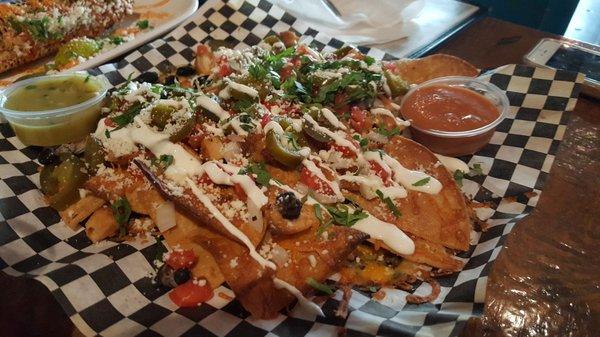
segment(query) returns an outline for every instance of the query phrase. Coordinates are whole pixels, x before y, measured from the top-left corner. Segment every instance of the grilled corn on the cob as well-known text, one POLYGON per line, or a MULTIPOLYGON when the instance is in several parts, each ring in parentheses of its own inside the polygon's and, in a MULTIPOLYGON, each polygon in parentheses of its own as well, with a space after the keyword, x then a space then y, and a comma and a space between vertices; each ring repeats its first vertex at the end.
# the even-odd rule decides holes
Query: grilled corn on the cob
POLYGON ((121 20, 127 15, 132 13, 133 0, 28 0, 15 4, 0 4, 0 73, 7 70, 56 52, 62 43, 77 37, 96 37, 121 20))

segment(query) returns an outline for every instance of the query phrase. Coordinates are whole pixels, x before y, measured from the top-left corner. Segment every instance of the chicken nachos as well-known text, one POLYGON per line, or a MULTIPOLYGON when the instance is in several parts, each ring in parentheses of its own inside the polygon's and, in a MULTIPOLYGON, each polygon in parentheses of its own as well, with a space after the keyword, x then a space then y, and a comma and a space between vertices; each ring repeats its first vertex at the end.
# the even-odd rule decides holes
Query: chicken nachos
MULTIPOLYGON (((125 240, 141 232, 153 232, 164 238, 172 250, 165 254, 157 276, 159 283, 174 288, 169 295, 176 304, 191 307, 212 297, 212 289, 226 281, 246 310, 258 318, 270 318, 297 299, 300 304, 320 315, 321 308, 308 298, 310 294, 331 295, 334 287, 360 287, 373 290, 383 286, 409 289, 416 280, 431 281, 436 275, 458 271, 463 265, 452 253, 467 250, 474 215, 455 181, 456 172, 469 171, 464 163, 437 155, 402 135, 409 123, 398 117, 398 102, 413 84, 399 75, 422 70, 408 62, 380 62, 348 46, 331 53, 320 53, 298 42, 291 31, 269 37, 259 45, 242 51, 200 44, 193 72, 183 74, 170 84, 129 81, 113 91, 97 130, 87 139, 83 156, 65 153, 48 160, 40 175, 41 187, 50 205, 58 210, 66 224, 74 228, 84 223, 89 240, 125 240)), ((458 59, 460 66, 443 68, 437 62, 456 62, 453 58, 437 54, 434 67, 413 78, 477 74, 473 67, 458 59)), ((434 299, 435 291, 428 298, 410 297, 414 303, 434 299)))

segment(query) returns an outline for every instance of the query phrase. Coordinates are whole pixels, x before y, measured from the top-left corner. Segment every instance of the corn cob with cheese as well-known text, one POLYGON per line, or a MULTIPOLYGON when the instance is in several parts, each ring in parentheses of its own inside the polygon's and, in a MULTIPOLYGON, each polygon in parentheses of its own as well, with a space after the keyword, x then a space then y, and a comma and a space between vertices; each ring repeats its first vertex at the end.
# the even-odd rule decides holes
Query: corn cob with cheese
POLYGON ((62 44, 74 38, 81 37, 95 37, 100 35, 113 25, 121 20, 127 15, 132 13, 133 0, 28 0, 15 4, 0 4, 0 73, 18 66, 38 59, 56 52, 62 44))

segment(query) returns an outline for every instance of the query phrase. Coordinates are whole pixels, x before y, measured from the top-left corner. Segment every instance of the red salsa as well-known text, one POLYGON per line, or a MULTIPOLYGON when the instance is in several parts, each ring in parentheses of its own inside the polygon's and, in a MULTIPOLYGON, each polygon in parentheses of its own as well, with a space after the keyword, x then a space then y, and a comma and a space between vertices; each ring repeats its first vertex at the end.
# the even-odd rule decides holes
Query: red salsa
POLYGON ((482 95, 466 88, 444 85, 431 85, 417 89, 405 99, 402 105, 402 114, 405 119, 410 120, 413 126, 422 130, 443 131, 452 132, 473 130, 490 124, 499 117, 500 113, 493 103, 482 95))

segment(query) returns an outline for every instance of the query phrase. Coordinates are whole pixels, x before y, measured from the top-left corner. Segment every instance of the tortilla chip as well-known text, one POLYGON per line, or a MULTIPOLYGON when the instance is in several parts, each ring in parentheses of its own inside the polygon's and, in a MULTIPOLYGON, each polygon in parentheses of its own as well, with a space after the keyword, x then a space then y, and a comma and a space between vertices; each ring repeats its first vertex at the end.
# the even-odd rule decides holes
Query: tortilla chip
POLYGON ((193 267, 191 271, 194 277, 206 279, 214 289, 224 282, 224 278, 217 264, 212 255, 200 245, 191 239, 196 236, 202 236, 207 237, 211 235, 210 231, 202 227, 186 216, 176 211, 176 226, 162 233, 169 246, 173 247, 178 245, 183 249, 192 249, 198 258, 197 264, 193 267))
POLYGON ((461 270, 464 264, 463 262, 457 259, 452 255, 441 245, 437 244, 418 238, 413 238, 415 245, 415 252, 411 255, 401 255, 406 259, 413 262, 426 264, 440 269, 446 271, 457 271, 461 270))
POLYGON ((436 78, 447 76, 460 76, 475 77, 479 75, 479 71, 476 67, 464 60, 457 57, 445 54, 436 54, 417 59, 407 59, 396 61, 396 73, 404 80, 412 84, 418 84, 436 78))
POLYGON ((385 152, 395 158, 405 167, 412 170, 418 170, 425 169, 428 174, 440 181, 443 187, 441 191, 436 195, 409 190, 407 197, 395 200, 398 207, 403 214, 398 220, 388 212, 384 212, 386 219, 394 221, 401 229, 433 243, 437 243, 449 248, 466 251, 469 247, 469 238, 471 225, 470 213, 463 196, 453 178, 443 165, 437 164, 438 160, 433 153, 423 146, 407 138, 401 137, 393 137, 384 147, 385 152))
POLYGON ((294 300, 294 296, 285 290, 276 288, 273 282, 273 275, 294 286, 307 295, 312 289, 305 281, 310 277, 322 283, 327 277, 336 271, 341 263, 367 235, 351 228, 336 226, 332 226, 328 231, 328 240, 317 239, 315 230, 309 230, 295 235, 273 238, 273 245, 277 245, 286 250, 289 258, 286 264, 278 265, 278 270, 264 269, 248 254, 247 249, 238 243, 221 236, 211 237, 197 236, 193 238, 212 253, 227 282, 244 308, 257 318, 266 319, 275 317, 280 311, 294 300))

